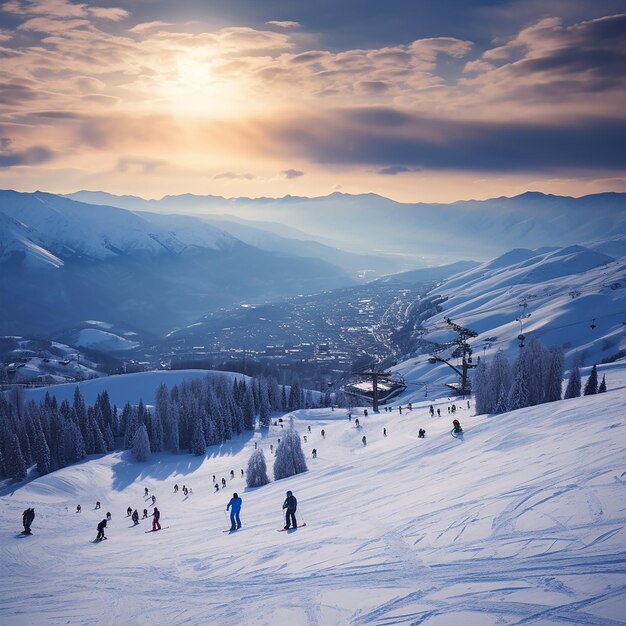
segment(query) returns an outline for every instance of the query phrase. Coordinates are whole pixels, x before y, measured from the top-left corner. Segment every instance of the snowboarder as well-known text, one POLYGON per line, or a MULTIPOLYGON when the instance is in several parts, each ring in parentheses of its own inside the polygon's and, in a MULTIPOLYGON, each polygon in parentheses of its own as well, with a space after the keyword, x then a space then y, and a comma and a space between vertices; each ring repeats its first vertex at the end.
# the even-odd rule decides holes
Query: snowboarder
POLYGON ((463 432, 462 428, 458 419, 454 419, 453 421, 453 425, 452 434, 459 434, 463 432))
POLYGON ((97 526, 97 529, 98 533, 96 538, 96 542, 102 541, 102 540, 106 539, 105 535, 104 534, 104 529, 106 528, 107 524, 107 519, 103 519, 97 526))
POLYGON ((355 427, 359 428, 360 423, 358 418, 356 418, 355 421, 355 427))
POLYGON ((451 412, 454 414, 456 411, 456 405, 454 404, 452 404, 451 408, 451 412))
POLYGON ((365 408, 363 412, 364 416, 368 416, 368 410, 366 409, 365 408))
POLYGON ((153 494, 151 497, 152 504, 154 505, 156 501, 156 498, 153 494))
POLYGON ((283 510, 287 509, 286 510, 285 524, 284 529, 287 530, 292 526, 297 529, 297 522, 295 514, 297 507, 297 499, 293 496, 292 491, 286 491, 286 498, 283 504, 283 510))
POLYGON ((30 507, 23 511, 23 523, 24 529, 21 534, 29 535, 33 533, 31 531, 31 526, 33 521, 35 517, 35 512, 33 508, 30 507))
POLYGON ((312 457, 315 459, 317 456, 317 450, 314 448, 312 451, 312 457))
POLYGON ((308 429, 309 434, 311 431, 311 427, 309 424, 308 429))
POLYGON ((147 519, 148 515, 148 510, 144 508, 143 511, 143 515, 142 519, 147 519))
POLYGON ((227 512, 230 508, 230 518, 231 526, 230 530, 233 531, 241 528, 240 513, 241 508, 242 504, 242 500, 235 491, 233 495, 226 508, 227 512))
POLYGON ((213 483, 216 483, 216 477, 217 476, 213 475, 213 483))
POLYGON ((127 509, 127 517, 130 517, 132 514, 132 508, 129 506, 127 509))
POLYGON ((366 446, 366 436, 364 435, 363 434, 362 441, 363 446, 366 446))
POLYGON ((434 417, 434 409, 433 405, 430 405, 429 410, 431 417, 434 417))
POLYGON ((421 428, 419 429, 418 438, 425 438, 425 433, 426 433, 425 429, 421 428))
POLYGON ((79 503, 77 506, 76 513, 80 513, 81 511, 81 506, 79 503))
POLYGON ((160 516, 160 512, 157 507, 154 508, 153 517, 153 526, 152 531, 161 530, 161 526, 159 522, 160 516))
POLYGON ((244 475, 244 469, 239 470, 241 471, 241 476, 243 479, 244 475))
POLYGON ((398 409, 400 414, 402 414, 402 406, 400 405, 399 404, 398 409))
POLYGON ((438 417, 440 417, 441 413, 439 408, 438 407, 437 412, 438 417))
POLYGON ((132 520, 134 523, 134 525, 138 525, 139 523, 139 515, 137 510, 134 510, 132 514, 132 520))
POLYGON ((144 491, 144 497, 147 497, 149 495, 149 491, 148 488, 145 488, 144 491))
POLYGON ((387 435, 386 427, 383 428, 383 434, 385 438, 387 435))
POLYGON ((321 433, 322 438, 325 438, 325 430, 323 429, 322 428, 321 433))
POLYGON ((226 479, 224 478, 221 479, 222 485, 222 487, 225 487, 226 485, 226 479))
POLYGON ((95 508, 94 510, 100 509, 101 508, 101 504, 100 501, 96 501, 95 508))
POLYGON ((230 473, 231 480, 234 479, 235 473, 234 475, 234 470, 231 470, 230 473))
POLYGON ((219 486, 216 482, 214 486, 215 488, 215 492, 218 492, 219 490, 219 486))
POLYGON ((174 489, 174 493, 177 493, 179 489, 178 484, 175 484, 174 489))
POLYGON ((109 512, 107 512, 106 517, 109 522, 111 519, 111 513, 109 512))

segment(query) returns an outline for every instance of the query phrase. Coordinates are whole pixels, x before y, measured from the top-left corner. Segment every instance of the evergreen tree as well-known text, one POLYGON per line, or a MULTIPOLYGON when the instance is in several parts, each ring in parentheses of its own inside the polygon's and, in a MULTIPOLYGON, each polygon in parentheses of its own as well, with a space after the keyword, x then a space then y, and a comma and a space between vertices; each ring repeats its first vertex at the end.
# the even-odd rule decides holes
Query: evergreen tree
POLYGON ((288 408, 288 403, 286 389, 285 385, 281 385, 281 411, 283 412, 287 412, 288 408))
POLYGON ((277 447, 273 469, 275 481, 285 478, 304 472, 308 470, 304 454, 301 445, 300 436, 293 426, 293 420, 291 420, 290 425, 277 447))
POLYGON ((7 452, 7 456, 5 463, 9 477, 15 480, 22 480, 26 478, 27 474, 27 469, 18 438, 16 434, 13 434, 10 439, 7 452))
POLYGON ((267 467, 265 457, 261 448, 253 451, 248 463, 246 474, 246 481, 247 487, 253 488, 262 486, 270 482, 267 472, 267 467))
POLYGON ((597 366, 594 364, 591 372, 584 389, 584 395, 594 395, 598 393, 598 381, 597 366))
POLYGON ((490 412, 497 413, 506 412, 509 393, 511 387, 512 377, 511 368, 507 358, 501 350, 498 350, 489 369, 490 383, 492 388, 490 394, 492 403, 490 412))
POLYGON ((507 400, 507 410, 514 410, 528 406, 528 392, 523 368, 519 367, 515 367, 515 373, 509 394, 507 400))
POLYGON ((249 385, 246 389, 245 395, 243 401, 243 417, 244 427, 246 430, 250 430, 254 429, 255 417, 254 397, 252 389, 253 385, 249 385))
POLYGON ((603 375, 603 377, 598 389, 598 393, 603 393, 607 391, 606 381, 605 380, 605 375, 603 375))
POLYGON ((527 385, 529 406, 534 406, 545 401, 546 382, 548 375, 548 368, 549 356, 547 350, 537 337, 532 337, 528 346, 524 348, 521 354, 522 365, 525 370, 525 376, 527 385))
POLYGON ((552 346, 549 351, 549 363, 546 381, 545 398, 545 402, 551 402, 561 400, 562 394, 562 387, 564 364, 564 355, 562 349, 557 346, 552 346))
POLYGON ((48 446, 42 428, 37 433, 35 445, 35 458, 39 475, 42 476, 50 472, 51 468, 51 464, 50 451, 48 446))
POLYGON ((206 442, 204 433, 203 428, 202 420, 198 418, 195 421, 193 428, 193 434, 191 444, 191 452, 198 456, 205 454, 206 448, 206 442))
POLYGON ((137 461, 142 462, 147 461, 150 457, 151 452, 148 434, 145 424, 141 424, 135 433, 132 443, 132 451, 137 461))
POLYGON ((569 378, 564 397, 566 399, 577 397, 581 396, 581 379, 579 367, 576 364, 571 370, 569 378))
POLYGON ((259 391, 260 400, 259 409, 259 421, 261 426, 265 427, 269 427, 271 422, 271 408, 268 393, 267 384, 263 383, 265 384, 260 384, 259 391))
POLYGON ((473 378, 472 387, 474 393, 476 409, 477 414, 491 413, 492 402, 489 383, 489 367, 486 360, 482 359, 475 371, 473 378))

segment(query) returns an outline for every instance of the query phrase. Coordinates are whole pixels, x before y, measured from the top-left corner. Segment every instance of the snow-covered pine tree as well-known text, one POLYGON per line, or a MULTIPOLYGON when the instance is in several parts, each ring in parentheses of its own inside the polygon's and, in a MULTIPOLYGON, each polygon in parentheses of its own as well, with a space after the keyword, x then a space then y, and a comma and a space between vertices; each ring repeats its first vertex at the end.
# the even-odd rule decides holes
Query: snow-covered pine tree
POLYGON ((507 401, 507 410, 514 410, 528 406, 528 392, 526 382, 524 369, 518 365, 519 358, 514 367, 514 372, 513 381, 509 393, 507 401))
POLYGON ((304 454, 301 445, 300 434, 295 430, 292 419, 284 435, 276 449, 275 459, 273 469, 275 481, 285 478, 304 472, 308 471, 304 454))
POLYGON ((569 378, 564 397, 566 399, 577 397, 581 396, 581 378, 580 371, 578 365, 572 367, 569 378))
POLYGON ((264 427, 269 427, 271 420, 271 409, 267 385, 266 381, 262 381, 259 386, 259 394, 260 398, 259 405, 259 424, 264 427))
POLYGON ((284 384, 281 387, 281 409, 283 412, 287 412, 288 408, 288 401, 287 397, 286 388, 284 384))
POLYGON ((39 429, 37 433, 34 452, 37 465, 37 469, 40 476, 42 476, 50 472, 51 468, 51 462, 50 451, 44 435, 43 429, 39 429))
POLYGON ((246 486, 252 488, 260 487, 270 482, 267 472, 267 467, 265 457, 263 452, 260 448, 253 451, 248 463, 246 474, 246 486))
POLYGON ((497 413, 501 413, 507 411, 507 403, 512 380, 511 368, 507 358, 501 350, 497 350, 489 369, 490 382, 492 389, 490 394, 494 402, 490 412, 497 413))
POLYGON ((549 350, 549 361, 546 381, 545 396, 545 402, 551 402, 561 400, 562 396, 562 387, 564 364, 564 355, 562 349, 558 346, 552 346, 549 350))
POLYGON ((255 419, 255 411, 254 394, 252 389, 253 385, 251 384, 246 387, 245 394, 243 400, 243 417, 244 427, 246 430, 250 430, 254 429, 255 419))
POLYGON ((590 395, 594 395, 598 393, 598 380, 597 367, 594 363, 590 375, 585 385, 584 392, 584 396, 590 395))
POLYGON ((598 393, 603 393, 607 391, 606 381, 605 379, 605 375, 603 375, 603 377, 598 389, 598 393))
POLYGON ((206 450, 206 442, 204 434, 203 429, 202 419, 198 416, 193 426, 193 434, 191 444, 191 452, 198 456, 204 455, 206 450))
POLYGON ((137 461, 142 462, 147 461, 150 457, 151 452, 149 438, 145 424, 141 424, 135 433, 132 443, 132 451, 137 461))
POLYGON ((533 406, 545 402, 545 392, 549 358, 547 350, 537 337, 533 336, 527 346, 522 351, 521 356, 525 374, 528 391, 528 396, 529 406, 533 406))
POLYGON ((18 438, 16 434, 14 433, 9 440, 8 445, 5 463, 9 477, 15 480, 22 480, 26 478, 27 474, 27 469, 18 438))
POLYGON ((492 403, 489 382, 489 367, 486 360, 482 359, 475 371, 472 383, 472 387, 475 399, 476 410, 477 414, 483 414, 491 412, 492 403))

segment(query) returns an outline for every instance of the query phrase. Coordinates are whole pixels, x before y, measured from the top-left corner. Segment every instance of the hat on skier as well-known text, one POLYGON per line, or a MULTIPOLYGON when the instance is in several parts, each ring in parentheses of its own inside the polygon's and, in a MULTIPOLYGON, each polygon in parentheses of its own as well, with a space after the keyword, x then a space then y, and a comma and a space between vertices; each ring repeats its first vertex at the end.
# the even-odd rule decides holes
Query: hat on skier
POLYGON ((287 490, 286 495, 292 495, 292 491, 288 491, 287 490))

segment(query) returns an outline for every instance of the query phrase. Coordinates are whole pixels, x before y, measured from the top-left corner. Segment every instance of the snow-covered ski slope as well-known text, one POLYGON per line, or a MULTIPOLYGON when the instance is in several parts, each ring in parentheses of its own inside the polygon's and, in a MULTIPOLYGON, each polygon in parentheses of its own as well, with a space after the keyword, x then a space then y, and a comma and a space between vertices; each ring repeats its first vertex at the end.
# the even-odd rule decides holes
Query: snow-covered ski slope
MULTIPOLYGON (((451 438, 446 399, 433 401, 442 411, 442 418, 430 418, 426 401, 409 411, 360 416, 361 428, 348 421, 345 410, 309 410, 296 413, 296 428, 309 439, 303 444, 310 465, 307 473, 247 491, 240 475, 254 446, 250 435, 208 450, 207 457, 154 455, 149 463, 135 464, 123 452, 95 458, 16 487, 3 487, 0 510, 0 624, 258 624, 263 625, 358 624, 497 625, 520 624, 625 625, 626 621, 626 363, 622 361, 599 369, 607 375, 608 393, 529 408, 497 416, 477 416, 461 402, 457 415, 465 430, 464 439, 451 438), (164 531, 147 534, 148 519, 135 528, 125 515, 126 507, 153 509, 143 497, 144 486, 156 495, 164 531), (307 527, 281 534, 282 504, 287 488, 299 499, 298 519, 307 527), (243 497, 242 530, 229 535, 225 506, 235 490, 243 497), (35 506, 34 536, 20 537, 21 512, 28 506, 35 506), (96 526, 108 510, 113 514, 105 542, 95 545, 96 526), (228 480, 226 488, 214 493, 211 475, 228 480), (174 483, 193 487, 189 496, 173 492, 174 483), (426 428, 426 440, 416 438, 419 427, 426 428), (318 450, 318 460, 310 460, 313 446, 318 450), (101 500, 102 510, 93 511, 95 500, 101 500)), ((269 433, 253 435, 272 463, 269 448, 284 431, 274 426, 269 433)))

